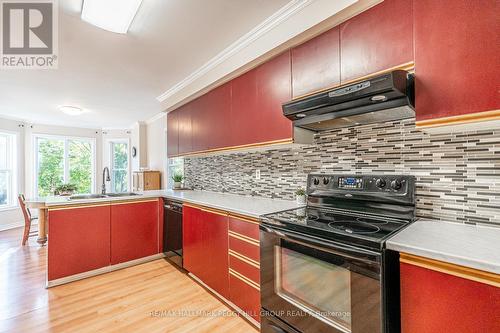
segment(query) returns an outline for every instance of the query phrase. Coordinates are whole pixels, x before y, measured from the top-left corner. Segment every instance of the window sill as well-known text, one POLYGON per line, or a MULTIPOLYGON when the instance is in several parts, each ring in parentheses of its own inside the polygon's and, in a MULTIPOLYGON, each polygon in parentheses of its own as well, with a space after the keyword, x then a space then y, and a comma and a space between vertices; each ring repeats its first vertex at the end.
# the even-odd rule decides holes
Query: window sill
POLYGON ((9 211, 20 209, 21 208, 17 205, 10 205, 8 206, 0 206, 0 212, 9 211))

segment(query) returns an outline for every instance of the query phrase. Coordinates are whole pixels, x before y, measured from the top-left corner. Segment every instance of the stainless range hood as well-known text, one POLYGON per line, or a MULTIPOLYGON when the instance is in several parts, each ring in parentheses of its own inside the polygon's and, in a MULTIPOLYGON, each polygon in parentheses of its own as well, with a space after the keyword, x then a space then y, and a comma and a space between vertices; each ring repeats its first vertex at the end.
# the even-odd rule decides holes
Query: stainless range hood
POLYGON ((286 103, 282 106, 284 115, 292 121, 295 127, 315 131, 321 131, 330 129, 411 118, 415 116, 414 107, 414 82, 413 75, 403 70, 397 70, 360 82, 344 86, 286 103))

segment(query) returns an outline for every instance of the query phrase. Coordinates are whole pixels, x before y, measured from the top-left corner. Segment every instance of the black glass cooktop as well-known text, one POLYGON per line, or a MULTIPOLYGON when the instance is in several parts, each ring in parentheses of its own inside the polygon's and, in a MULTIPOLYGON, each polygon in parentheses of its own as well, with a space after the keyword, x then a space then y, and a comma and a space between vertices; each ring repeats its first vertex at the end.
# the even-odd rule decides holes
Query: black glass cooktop
POLYGON ((304 233, 310 235, 374 249, 382 249, 384 245, 384 241, 390 236, 407 225, 408 221, 363 215, 354 213, 337 211, 325 208, 308 208, 295 209, 266 215, 263 217, 262 222, 271 226, 287 229, 304 233))

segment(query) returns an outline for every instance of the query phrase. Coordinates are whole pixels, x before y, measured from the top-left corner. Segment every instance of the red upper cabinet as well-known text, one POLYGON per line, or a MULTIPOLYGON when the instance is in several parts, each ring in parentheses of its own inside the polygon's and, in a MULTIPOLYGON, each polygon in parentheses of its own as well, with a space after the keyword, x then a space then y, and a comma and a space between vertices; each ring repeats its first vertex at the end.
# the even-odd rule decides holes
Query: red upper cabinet
POLYGON ((229 122, 231 115, 231 87, 230 82, 214 89, 206 94, 204 97, 204 102, 201 108, 200 108, 204 114, 202 117, 205 121, 201 126, 205 126, 204 134, 201 139, 208 144, 206 149, 212 149, 226 147, 230 144, 230 139, 229 122))
POLYGON ((418 120, 460 115, 483 111, 495 110, 500 109, 498 63, 498 59, 500 52, 500 44, 497 37, 499 28, 498 19, 500 13, 498 1, 492 0, 471 1, 467 0, 444 1, 418 0, 414 4, 415 32, 416 110, 418 120))
POLYGON ((257 92, 257 112, 261 113, 260 118, 260 122, 256 123, 246 122, 239 125, 244 126, 250 126, 255 132, 253 143, 265 142, 279 140, 291 139, 293 135, 292 130, 292 122, 283 115, 282 104, 291 99, 291 62, 290 51, 286 51, 280 55, 268 61, 256 68, 257 92))
POLYGON ((149 201, 141 201, 126 203, 112 203, 111 208, 111 263, 116 264, 153 255, 160 252, 159 245, 159 226, 160 220, 159 215, 158 200, 153 200, 149 201))
POLYGON ((72 209, 53 209, 49 210, 49 227, 50 240, 48 250, 48 281, 96 269, 110 265, 110 205, 105 206, 90 206, 76 207, 72 209))
POLYGON ((296 47, 291 50, 292 80, 292 90, 294 98, 323 89, 335 86, 340 84, 340 42, 339 27, 337 26, 305 43, 296 47))
MULTIPOLYGON (((258 135, 258 129, 262 120, 262 115, 258 106, 257 91, 257 71, 254 69, 236 78, 231 81, 232 90, 230 131, 231 131, 231 141, 230 146, 238 146, 252 143, 256 141, 256 135, 258 135)), ((262 136, 264 133, 260 133, 262 136)))
MULTIPOLYGON (((342 83, 410 62, 414 61, 413 46, 412 0, 384 0, 383 2, 352 18, 340 25, 341 78, 342 83)), ((429 17, 429 21, 437 19, 429 17)))
POLYGON ((177 114, 178 130, 178 154, 185 154, 193 151, 192 140, 192 123, 191 114, 192 104, 188 103, 180 108, 181 109, 176 110, 177 114))
POLYGON ((169 158, 173 156, 178 155, 179 151, 179 125, 178 118, 179 110, 168 112, 167 117, 167 154, 169 158))

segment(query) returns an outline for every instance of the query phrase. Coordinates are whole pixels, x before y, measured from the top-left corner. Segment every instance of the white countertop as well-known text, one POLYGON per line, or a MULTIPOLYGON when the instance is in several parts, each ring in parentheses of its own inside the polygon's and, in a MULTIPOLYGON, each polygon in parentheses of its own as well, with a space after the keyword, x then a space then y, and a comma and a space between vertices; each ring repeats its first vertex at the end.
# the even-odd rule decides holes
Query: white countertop
POLYGON ((469 225, 459 223, 447 222, 426 219, 422 219, 415 222, 388 240, 386 244, 387 248, 400 252, 411 254, 455 264, 490 272, 500 274, 500 228, 469 225))
POLYGON ((262 215, 280 211, 305 206, 299 205, 294 201, 264 198, 206 191, 190 190, 159 190, 157 191, 136 192, 141 194, 134 196, 111 197, 76 200, 71 200, 67 197, 56 196, 44 198, 27 199, 27 204, 32 207, 79 204, 102 202, 107 202, 119 200, 139 200, 145 198, 150 198, 161 197, 218 209, 257 218, 262 215))

